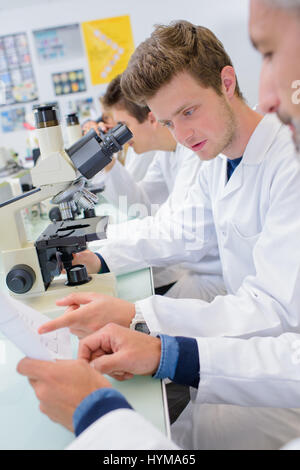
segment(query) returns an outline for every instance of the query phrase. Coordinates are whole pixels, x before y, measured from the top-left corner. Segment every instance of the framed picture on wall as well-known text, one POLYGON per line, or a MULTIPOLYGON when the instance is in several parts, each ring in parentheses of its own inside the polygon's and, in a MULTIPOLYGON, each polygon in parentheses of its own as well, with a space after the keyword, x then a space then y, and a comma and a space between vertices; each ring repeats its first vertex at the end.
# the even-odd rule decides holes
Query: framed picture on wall
POLYGON ((26 120, 26 111, 24 107, 20 107, 18 108, 7 109, 7 110, 1 112, 1 128, 3 133, 13 132, 21 130, 24 130, 24 124, 26 120))
POLYGON ((95 118, 97 114, 94 101, 92 97, 88 97, 88 98, 77 99, 73 101, 70 101, 67 103, 68 113, 76 112, 78 114, 80 121, 82 121, 88 119, 95 119, 95 118))
POLYGON ((20 33, 0 37, 0 84, 2 93, 1 96, 0 105, 8 105, 18 103, 24 103, 33 101, 38 99, 37 87, 34 75, 29 48, 28 41, 26 33, 20 33))
POLYGON ((69 94, 82 92, 86 91, 86 85, 84 73, 84 69, 76 70, 65 72, 56 73, 52 74, 52 80, 54 88, 55 95, 58 96, 69 94))
POLYGON ((60 60, 73 60, 82 57, 84 53, 79 24, 72 24, 63 26, 33 31, 36 49, 39 63, 44 64, 55 61, 56 62, 60 60))

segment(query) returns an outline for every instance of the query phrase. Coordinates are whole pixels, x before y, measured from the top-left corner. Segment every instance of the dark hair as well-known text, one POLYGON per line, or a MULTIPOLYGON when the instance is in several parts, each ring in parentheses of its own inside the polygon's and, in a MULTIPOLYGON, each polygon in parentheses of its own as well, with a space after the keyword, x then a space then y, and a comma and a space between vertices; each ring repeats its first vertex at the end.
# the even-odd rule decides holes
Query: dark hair
POLYGON ((121 86, 121 75, 117 75, 110 83, 103 97, 101 98, 101 102, 105 108, 110 108, 116 106, 126 109, 130 115, 136 118, 139 123, 143 123, 147 119, 150 109, 145 105, 139 105, 125 97, 122 91, 121 86))
MULTIPOLYGON (((122 90, 125 96, 140 104, 145 104, 146 100, 153 97, 162 86, 170 82, 174 76, 185 71, 189 73, 204 87, 212 87, 220 96, 222 92, 221 70, 226 66, 232 66, 232 63, 222 44, 210 30, 201 26, 196 26, 189 22, 181 20, 173 22, 169 25, 158 25, 148 39, 139 45, 131 57, 128 67, 122 75, 121 82, 122 90)), ((235 92, 237 96, 244 99, 237 82, 235 92)))

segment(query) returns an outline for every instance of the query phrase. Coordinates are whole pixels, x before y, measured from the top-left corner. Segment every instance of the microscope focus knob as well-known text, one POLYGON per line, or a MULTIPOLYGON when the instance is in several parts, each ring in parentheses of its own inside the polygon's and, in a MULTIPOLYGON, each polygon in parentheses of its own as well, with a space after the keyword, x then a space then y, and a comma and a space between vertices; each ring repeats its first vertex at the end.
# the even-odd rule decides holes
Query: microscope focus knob
POLYGON ((6 280, 7 287, 13 292, 19 294, 23 294, 28 292, 32 287, 34 283, 36 278, 35 273, 31 267, 27 265, 20 264, 13 267, 7 275, 6 280))
POLYGON ((92 277, 88 276, 87 270, 85 265, 80 264, 78 265, 74 265, 69 269, 67 269, 67 277, 68 281, 65 285, 72 286, 76 286, 84 284, 90 281, 92 277))

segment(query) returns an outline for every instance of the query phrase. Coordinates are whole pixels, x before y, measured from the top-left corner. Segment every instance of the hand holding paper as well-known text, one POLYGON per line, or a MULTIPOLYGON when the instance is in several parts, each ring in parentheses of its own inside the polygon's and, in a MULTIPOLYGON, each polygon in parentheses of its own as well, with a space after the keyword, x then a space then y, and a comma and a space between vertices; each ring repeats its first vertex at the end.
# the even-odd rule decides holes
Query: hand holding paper
POLYGON ((46 316, 41 314, 37 311, 19 301, 14 299, 7 294, 0 293, 0 331, 11 341, 29 358, 50 361, 57 359, 68 359, 72 358, 72 352, 71 347, 70 334, 68 329, 63 329, 42 335, 37 334, 37 330, 41 325, 49 320, 46 316))

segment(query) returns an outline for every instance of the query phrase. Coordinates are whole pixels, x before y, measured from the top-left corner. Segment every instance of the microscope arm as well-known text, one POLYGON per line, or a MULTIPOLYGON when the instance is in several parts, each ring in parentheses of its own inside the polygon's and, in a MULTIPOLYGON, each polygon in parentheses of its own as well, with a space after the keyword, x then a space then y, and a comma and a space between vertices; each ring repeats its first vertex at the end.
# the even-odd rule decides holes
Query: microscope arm
POLYGON ((5 229, 1 232, 1 251, 20 249, 26 247, 28 244, 23 218, 21 210, 36 204, 45 200, 51 198, 68 187, 70 183, 62 183, 45 185, 39 188, 38 188, 0 204, 0 216, 2 221, 5 225, 5 229))

